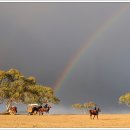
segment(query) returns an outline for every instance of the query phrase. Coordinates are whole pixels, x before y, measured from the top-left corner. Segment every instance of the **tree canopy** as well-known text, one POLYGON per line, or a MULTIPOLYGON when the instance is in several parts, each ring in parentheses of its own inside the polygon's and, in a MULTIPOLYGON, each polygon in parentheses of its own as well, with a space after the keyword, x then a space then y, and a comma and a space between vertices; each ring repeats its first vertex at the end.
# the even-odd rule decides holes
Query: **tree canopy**
POLYGON ((91 101, 83 104, 84 108, 86 108, 88 110, 96 106, 96 103, 95 103, 91 101))
MULTIPOLYGON (((87 111, 92 108, 96 106, 96 103, 95 103, 91 101, 89 101, 89 102, 81 104, 80 103, 72 104, 72 107, 78 110, 85 110, 83 111, 87 110, 87 111)), ((84 113, 86 113, 85 111, 84 113)))
POLYGON ((119 103, 124 104, 125 104, 130 107, 130 93, 125 93, 125 94, 119 97, 119 103))
POLYGON ((58 103, 60 101, 54 94, 54 92, 52 88, 50 87, 37 84, 36 79, 36 78, 32 76, 28 77, 25 77, 19 70, 15 69, 11 69, 7 71, 0 70, 0 99, 1 103, 4 102, 8 103, 7 104, 14 101, 16 102, 20 102, 25 104, 32 103, 36 103, 43 104, 45 99, 46 101, 53 103, 58 103))

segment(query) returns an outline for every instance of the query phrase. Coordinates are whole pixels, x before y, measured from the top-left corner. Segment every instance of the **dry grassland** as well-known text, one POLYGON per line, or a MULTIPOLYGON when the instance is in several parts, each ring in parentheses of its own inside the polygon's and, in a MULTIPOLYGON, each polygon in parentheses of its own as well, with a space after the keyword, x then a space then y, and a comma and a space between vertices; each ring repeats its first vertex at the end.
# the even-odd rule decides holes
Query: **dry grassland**
POLYGON ((0 128, 130 128, 130 114, 101 114, 100 113, 98 121, 96 118, 93 120, 92 121, 89 117, 89 115, 39 115, 41 116, 37 115, 0 115, 0 128))

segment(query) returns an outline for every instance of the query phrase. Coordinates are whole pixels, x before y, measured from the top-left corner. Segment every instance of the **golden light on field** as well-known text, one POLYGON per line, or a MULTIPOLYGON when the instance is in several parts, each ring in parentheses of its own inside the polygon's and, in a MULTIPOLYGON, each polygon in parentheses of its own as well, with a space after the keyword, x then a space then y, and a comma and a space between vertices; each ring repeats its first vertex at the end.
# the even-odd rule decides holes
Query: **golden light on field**
POLYGON ((89 115, 45 115, 41 116, 37 115, 0 115, 0 122, 1 120, 0 127, 3 128, 130 128, 130 114, 101 114, 100 113, 98 121, 96 118, 93 120, 90 119, 89 115))

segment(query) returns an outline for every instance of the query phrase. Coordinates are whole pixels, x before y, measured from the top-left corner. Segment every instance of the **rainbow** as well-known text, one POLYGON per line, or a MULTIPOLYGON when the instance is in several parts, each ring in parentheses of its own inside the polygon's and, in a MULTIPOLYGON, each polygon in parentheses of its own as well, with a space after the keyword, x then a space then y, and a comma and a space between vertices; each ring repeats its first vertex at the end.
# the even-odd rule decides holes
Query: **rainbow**
POLYGON ((55 83, 54 87, 55 93, 61 88, 62 84, 63 84, 78 62, 81 56, 82 57, 86 51, 92 44, 96 42, 96 39, 97 41, 99 37, 100 38, 103 33, 118 20, 129 8, 130 7, 130 3, 126 3, 124 4, 122 5, 124 6, 119 7, 106 21, 99 27, 98 28, 85 43, 75 54, 70 60, 71 61, 67 63, 69 64, 67 65, 62 73, 55 83))

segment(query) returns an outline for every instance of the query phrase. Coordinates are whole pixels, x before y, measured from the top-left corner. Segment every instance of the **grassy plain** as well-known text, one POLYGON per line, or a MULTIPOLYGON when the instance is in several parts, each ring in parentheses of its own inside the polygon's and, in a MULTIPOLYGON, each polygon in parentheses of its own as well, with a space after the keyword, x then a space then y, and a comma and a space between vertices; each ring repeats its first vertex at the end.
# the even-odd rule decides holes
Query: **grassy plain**
POLYGON ((93 120, 90 119, 89 115, 39 115, 41 116, 37 115, 0 115, 0 128, 130 128, 130 114, 101 114, 100 113, 98 121, 96 118, 93 120))

